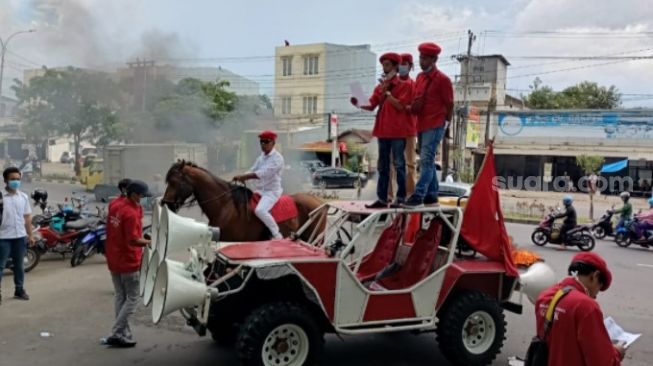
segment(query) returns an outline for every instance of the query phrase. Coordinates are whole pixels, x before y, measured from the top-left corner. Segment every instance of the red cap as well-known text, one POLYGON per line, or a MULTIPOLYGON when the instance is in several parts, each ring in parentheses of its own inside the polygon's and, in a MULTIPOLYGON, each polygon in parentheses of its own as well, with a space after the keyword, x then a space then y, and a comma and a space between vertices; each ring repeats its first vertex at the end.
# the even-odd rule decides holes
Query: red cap
POLYGON ((390 52, 382 55, 379 60, 382 64, 384 60, 388 60, 397 63, 395 64, 400 64, 402 59, 400 55, 396 53, 392 52, 390 52))
POLYGON ((440 55, 441 49, 437 44, 430 42, 426 42, 421 44, 418 46, 419 53, 426 56, 431 56, 431 57, 440 55))
POLYGON ((413 65, 413 58, 411 54, 409 53, 403 53, 399 56, 401 56, 402 63, 406 63, 407 62, 411 65, 413 65))
POLYGON ((612 275, 604 259, 597 254, 592 252, 583 252, 573 256, 572 263, 578 262, 587 264, 592 266, 596 268, 603 275, 605 282, 602 287, 600 291, 606 291, 610 287, 612 280, 612 275))
POLYGON ((278 135, 274 132, 270 130, 265 130, 258 135, 259 139, 267 139, 276 140, 277 136, 278 135))

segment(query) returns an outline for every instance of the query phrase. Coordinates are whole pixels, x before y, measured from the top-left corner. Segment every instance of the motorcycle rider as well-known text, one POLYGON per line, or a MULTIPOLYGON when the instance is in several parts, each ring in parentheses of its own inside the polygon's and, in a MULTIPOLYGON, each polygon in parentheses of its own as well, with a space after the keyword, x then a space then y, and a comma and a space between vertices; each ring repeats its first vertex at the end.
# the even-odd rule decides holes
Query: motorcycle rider
POLYGON ((653 230, 653 196, 648 201, 649 206, 649 210, 641 213, 635 216, 639 221, 636 228, 636 233, 638 237, 638 241, 653 240, 653 234, 647 237, 646 233, 650 230, 653 230))
POLYGON ((620 198, 621 198, 624 204, 620 209, 614 211, 615 214, 620 214, 620 217, 617 226, 618 227, 624 226, 626 221, 632 219, 632 215, 633 211, 632 205, 629 201, 630 197, 630 192, 625 191, 620 194, 620 198))
POLYGON ((555 215, 555 219, 565 218, 561 227, 560 228, 561 248, 566 250, 566 233, 577 226, 577 214, 575 209, 572 204, 573 204, 573 199, 570 195, 566 195, 563 199, 563 203, 565 207, 565 211, 555 215))

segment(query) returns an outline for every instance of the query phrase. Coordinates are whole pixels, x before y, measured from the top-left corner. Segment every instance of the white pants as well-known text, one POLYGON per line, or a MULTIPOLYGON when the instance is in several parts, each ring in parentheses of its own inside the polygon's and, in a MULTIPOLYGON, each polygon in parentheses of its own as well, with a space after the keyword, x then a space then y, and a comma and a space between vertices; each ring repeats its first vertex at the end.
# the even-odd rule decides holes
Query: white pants
POLYGON ((280 194, 273 193, 269 192, 258 192, 261 196, 261 198, 257 205, 255 210, 255 214, 264 224, 268 228, 272 235, 272 239, 280 239, 283 237, 280 233, 279 228, 273 217, 270 212, 272 208, 280 198, 280 194))

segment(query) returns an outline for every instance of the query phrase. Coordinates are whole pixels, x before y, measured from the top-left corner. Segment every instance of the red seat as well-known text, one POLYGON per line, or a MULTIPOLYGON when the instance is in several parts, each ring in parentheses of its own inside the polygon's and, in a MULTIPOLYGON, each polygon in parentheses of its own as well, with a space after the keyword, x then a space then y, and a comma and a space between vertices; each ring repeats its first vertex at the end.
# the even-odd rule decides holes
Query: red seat
POLYGON ((398 271, 384 278, 373 284, 372 289, 386 289, 390 290, 403 289, 410 287, 427 277, 430 273, 437 253, 437 249, 442 236, 442 221, 434 219, 425 233, 417 238, 408 255, 405 262, 398 271))
POLYGON ((357 274, 358 279, 362 282, 370 281, 382 270, 394 260, 402 235, 403 224, 402 215, 398 215, 394 220, 390 226, 383 231, 378 240, 376 246, 372 252, 363 258, 357 274))

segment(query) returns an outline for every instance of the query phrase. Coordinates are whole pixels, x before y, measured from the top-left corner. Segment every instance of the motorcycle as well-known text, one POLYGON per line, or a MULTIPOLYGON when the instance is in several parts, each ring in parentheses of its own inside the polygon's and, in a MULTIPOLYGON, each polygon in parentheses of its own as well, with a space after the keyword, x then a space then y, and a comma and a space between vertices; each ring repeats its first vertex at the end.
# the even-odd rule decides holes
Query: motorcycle
POLYGON ((567 245, 576 246, 583 251, 591 251, 595 246, 595 240, 590 234, 590 228, 585 225, 581 225, 569 230, 566 234, 566 241, 563 243, 560 233, 560 226, 554 224, 557 212, 552 212, 543 218, 543 219, 532 234, 531 238, 533 243, 538 246, 543 246, 549 243, 557 245, 567 245))
POLYGON ((64 256, 73 252, 73 244, 75 240, 89 232, 91 226, 96 225, 101 220, 98 218, 84 218, 68 222, 64 222, 64 218, 54 217, 50 225, 38 227, 35 235, 36 243, 36 248, 43 254, 47 252, 57 253, 64 256), (63 227, 63 231, 54 229, 60 225, 63 227))
POLYGON ((647 239, 639 240, 636 229, 639 222, 638 218, 633 218, 635 219, 629 221, 622 227, 617 228, 617 233, 615 237, 615 240, 618 246, 625 248, 630 246, 632 244, 638 245, 644 248, 648 248, 653 245, 653 230, 649 230, 644 234, 647 239))
POLYGON ((92 227, 89 231, 74 242, 73 247, 73 253, 71 259, 71 267, 75 267, 82 264, 85 260, 96 253, 104 254, 104 247, 106 240, 106 225, 103 223, 99 223, 92 227))
POLYGON ((591 226, 591 231, 593 235, 596 239, 602 239, 607 236, 611 236, 611 237, 616 235, 616 230, 613 226, 612 221, 614 215, 614 211, 615 210, 611 209, 606 211, 598 221, 598 222, 591 226))

